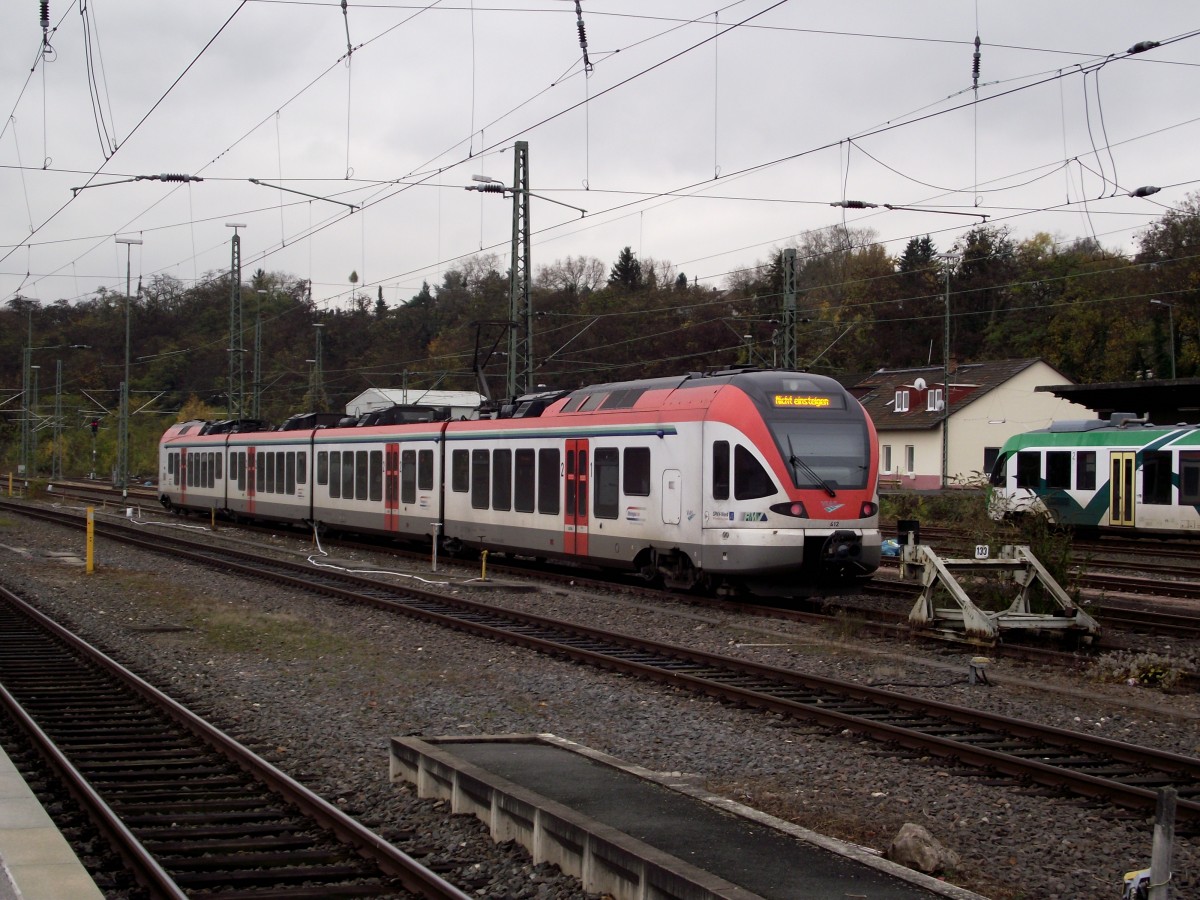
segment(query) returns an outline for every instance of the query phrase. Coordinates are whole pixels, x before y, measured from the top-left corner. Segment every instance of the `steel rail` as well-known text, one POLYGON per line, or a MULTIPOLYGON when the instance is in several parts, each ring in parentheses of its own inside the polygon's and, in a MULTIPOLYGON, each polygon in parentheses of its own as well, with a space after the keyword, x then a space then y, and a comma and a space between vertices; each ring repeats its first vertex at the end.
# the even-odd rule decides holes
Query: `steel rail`
MULTIPOLYGON (((537 616, 516 613, 461 598, 388 584, 374 579, 306 567, 237 550, 208 546, 172 536, 154 535, 172 547, 172 554, 253 577, 265 577, 294 587, 411 615, 452 628, 586 662, 601 668, 635 674, 719 698, 817 722, 1044 785, 1064 787, 1084 796, 1102 797, 1118 805, 1141 810, 1153 809, 1157 801, 1156 790, 977 745, 988 741, 1002 744, 1015 738, 1041 742, 1046 749, 1019 747, 1021 753, 1044 756, 1089 754, 1127 766, 1154 768, 1160 781, 1185 780, 1177 808, 1182 819, 1200 817, 1200 803, 1192 799, 1200 782, 1200 759, 942 703, 772 667, 537 616), (860 709, 851 714, 833 707, 837 697, 842 702, 874 704, 884 709, 883 716, 934 717, 933 731, 947 724, 985 729, 990 735, 974 736, 975 743, 865 717, 860 709), (795 690, 827 692, 829 697, 803 702, 785 696, 795 690)), ((106 532, 126 532, 119 538, 155 551, 157 545, 123 525, 105 525, 106 532)))
MULTIPOLYGON (((384 874, 396 877, 406 890, 433 900, 469 900, 469 896, 307 788, 100 651, 0 585, 0 598, 76 653, 116 679, 224 757, 294 805, 307 816, 377 865, 384 874)), ((98 794, 88 786, 89 805, 98 813, 100 825, 114 840, 123 856, 132 859, 139 881, 164 897, 186 897, 98 794), (100 802, 92 806, 91 796, 100 802)), ((66 773, 74 790, 82 790, 87 781, 56 747, 48 751, 55 767, 66 773)), ((50 749, 54 745, 24 710, 13 714, 33 727, 50 749)), ((19 703, 2 686, 5 706, 20 710, 19 703)))

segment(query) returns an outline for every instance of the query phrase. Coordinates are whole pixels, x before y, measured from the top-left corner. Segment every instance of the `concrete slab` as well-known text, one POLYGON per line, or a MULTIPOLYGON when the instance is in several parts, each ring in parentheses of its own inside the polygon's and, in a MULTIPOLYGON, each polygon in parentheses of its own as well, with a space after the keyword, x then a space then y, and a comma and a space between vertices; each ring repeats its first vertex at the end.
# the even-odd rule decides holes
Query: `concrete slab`
POLYGON ((73 900, 103 900, 103 895, 4 751, 0 748, 0 900, 62 900, 69 897, 73 900))
POLYGON ((415 782, 421 795, 450 798, 454 812, 471 812, 489 824, 496 840, 519 839, 539 861, 550 861, 583 879, 585 890, 610 893, 619 900, 647 898, 768 898, 774 900, 853 897, 868 900, 924 900, 934 897, 983 900, 980 896, 887 861, 875 851, 819 835, 706 792, 686 778, 654 773, 552 735, 508 735, 487 737, 393 738, 391 776, 415 782))

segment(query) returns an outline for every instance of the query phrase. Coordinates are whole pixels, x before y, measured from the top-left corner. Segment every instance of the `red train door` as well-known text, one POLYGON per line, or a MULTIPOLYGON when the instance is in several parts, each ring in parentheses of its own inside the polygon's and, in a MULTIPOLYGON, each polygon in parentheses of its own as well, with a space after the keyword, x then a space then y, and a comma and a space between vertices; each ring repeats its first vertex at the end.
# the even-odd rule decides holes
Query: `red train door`
POLYGON ((385 483, 384 490, 385 530, 390 531, 398 530, 399 526, 398 508, 399 504, 399 478, 400 456, 398 443, 386 443, 385 448, 385 483))
POLYGON ((256 486, 256 447, 248 447, 247 452, 246 486, 247 500, 247 514, 254 514, 255 510, 256 486))
POLYGON ((566 443, 564 472, 565 488, 564 548, 567 553, 583 556, 588 555, 588 439, 568 439, 566 443))

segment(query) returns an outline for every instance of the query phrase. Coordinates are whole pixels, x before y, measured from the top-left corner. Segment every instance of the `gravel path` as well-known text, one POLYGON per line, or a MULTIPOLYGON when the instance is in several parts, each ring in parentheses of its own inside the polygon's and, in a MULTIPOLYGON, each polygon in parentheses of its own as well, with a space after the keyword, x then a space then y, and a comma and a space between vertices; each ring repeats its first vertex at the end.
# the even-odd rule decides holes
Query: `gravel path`
MULTIPOLYGON (((90 576, 48 553, 82 550, 78 533, 0 514, 0 580, 109 650, 112 655, 254 748, 263 756, 480 897, 584 898, 578 882, 550 867, 535 866, 517 846, 493 847, 483 825, 387 781, 387 739, 394 735, 459 735, 547 731, 654 770, 695 773, 709 790, 818 831, 883 850, 903 822, 920 823, 962 858, 946 880, 996 898, 1119 898, 1123 872, 1150 864, 1150 820, 1008 784, 985 785, 936 761, 908 762, 875 743, 560 661, 398 617, 241 580, 98 539, 96 573, 90 576), (487 865, 463 865, 487 847, 487 865)), ((762 662, 845 678, 1195 755, 1200 752, 1200 699, 1008 663, 992 665, 992 687, 967 686, 964 652, 859 640, 823 629, 561 588, 510 594, 499 587, 472 595, 488 602, 596 624, 762 662)), ((1200 846, 1195 838, 1177 840, 1172 897, 1200 896, 1200 846)), ((213 540, 242 540, 285 553, 311 553, 310 540, 260 537, 224 528, 213 540)), ((428 570, 355 551, 337 556, 344 565, 379 564, 437 579, 428 570)))

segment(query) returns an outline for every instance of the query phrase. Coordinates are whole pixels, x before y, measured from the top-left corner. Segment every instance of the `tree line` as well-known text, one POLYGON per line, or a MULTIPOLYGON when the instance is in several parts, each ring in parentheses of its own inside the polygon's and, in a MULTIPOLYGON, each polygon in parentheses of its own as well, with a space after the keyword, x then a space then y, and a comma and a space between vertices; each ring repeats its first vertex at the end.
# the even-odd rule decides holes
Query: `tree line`
MULTIPOLYGON (((1200 197, 1193 196, 1139 232, 1132 254, 1107 249, 1093 237, 1062 243, 1043 232, 1018 241, 1007 226, 980 224, 943 249, 927 236, 911 239, 898 257, 889 256, 872 231, 836 226, 804 234, 795 244, 797 367, 846 379, 878 369, 941 365, 947 320, 952 356, 961 361, 1041 357, 1078 383, 1196 376, 1200 357, 1200 197)), ((242 287, 245 386, 251 392, 255 324, 260 321, 262 418, 277 423, 294 412, 340 408, 368 387, 476 390, 480 348, 505 347, 504 324, 510 316, 507 262, 486 254, 467 259, 399 305, 387 305, 381 292, 355 291, 346 304, 329 308, 314 302, 306 280, 259 270, 242 287), (313 382, 316 324, 321 326, 322 382, 313 382)), ((784 248, 729 275, 722 285, 700 285, 666 261, 639 257, 627 246, 609 264, 588 255, 558 259, 537 269, 533 287, 535 383, 555 388, 744 365, 771 366, 783 364, 784 248)), ((66 473, 90 472, 93 444, 102 478, 115 461, 119 385, 124 375, 126 297, 103 287, 82 301, 44 303, 17 295, 0 308, 0 472, 16 469, 22 416, 33 421, 38 471, 49 473, 57 403, 66 473), (22 391, 26 351, 37 379, 37 396, 22 391), (63 371, 61 392, 54 381, 59 360, 63 371)), ((153 275, 130 299, 130 471, 150 477, 156 470, 156 442, 166 423, 189 417, 224 418, 228 407, 230 273, 213 272, 190 287, 169 276, 153 275)), ((495 395, 503 391, 506 361, 494 353, 483 371, 495 395)))

